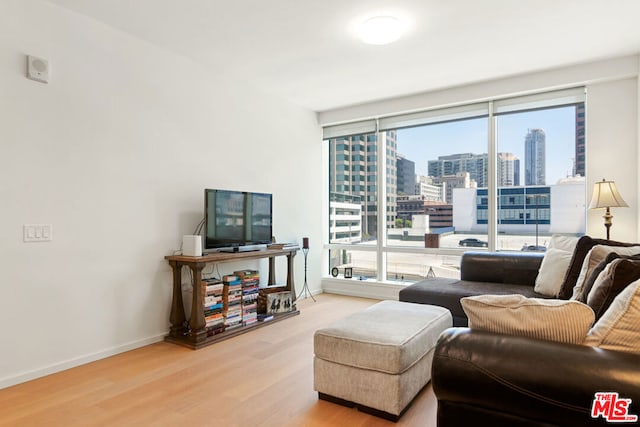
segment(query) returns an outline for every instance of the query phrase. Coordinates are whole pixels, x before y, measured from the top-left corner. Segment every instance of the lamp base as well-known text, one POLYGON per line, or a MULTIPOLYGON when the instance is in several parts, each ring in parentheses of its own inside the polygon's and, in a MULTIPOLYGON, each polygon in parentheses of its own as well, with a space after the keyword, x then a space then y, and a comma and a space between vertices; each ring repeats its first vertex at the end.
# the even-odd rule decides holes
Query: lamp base
POLYGON ((303 247, 302 252, 303 250, 304 258, 304 265, 305 263, 304 271, 305 275, 303 288, 297 298, 299 299, 300 298, 304 295, 306 299, 306 296, 307 292, 314 302, 316 302, 316 301, 308 286, 307 279, 307 256, 309 249, 303 247))
POLYGON ((608 208, 607 206, 605 214, 603 216, 604 221, 604 225, 606 229, 606 240, 610 240, 610 229, 612 225, 612 221, 613 215, 611 215, 609 206, 608 208))

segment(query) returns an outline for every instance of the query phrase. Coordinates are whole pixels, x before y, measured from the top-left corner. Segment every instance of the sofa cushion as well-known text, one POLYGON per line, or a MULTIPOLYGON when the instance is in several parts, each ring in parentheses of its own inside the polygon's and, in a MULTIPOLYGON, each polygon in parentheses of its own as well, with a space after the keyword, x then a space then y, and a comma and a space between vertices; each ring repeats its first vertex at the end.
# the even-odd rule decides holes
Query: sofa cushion
POLYGON ((578 242, 579 238, 575 236, 569 236, 554 234, 551 238, 549 245, 549 249, 553 248, 571 252, 572 254, 578 242))
POLYGON ((461 262, 460 279, 466 281, 514 284, 533 287, 540 266, 543 259, 544 254, 535 252, 519 252, 506 254, 502 252, 480 252, 468 251, 463 254, 461 262))
POLYGON ((577 243, 568 269, 566 274, 558 296, 561 299, 569 299, 573 294, 573 290, 581 271, 584 259, 591 248, 597 244, 612 246, 634 246, 634 244, 602 239, 595 239, 589 236, 582 236, 577 243))
POLYGON ((640 260, 622 258, 611 261, 595 281, 588 295, 586 302, 594 311, 597 320, 604 314, 618 294, 622 292, 628 285, 640 278, 640 260))
POLYGON ((640 354, 640 279, 627 286, 619 295, 618 293, 613 302, 603 315, 589 331, 584 343, 591 346, 596 346, 607 349, 640 354))
POLYGON ((594 312, 589 306, 577 301, 570 300, 527 298, 521 295, 482 295, 484 296, 467 297, 462 299, 462 305, 469 319, 469 328, 483 330, 497 333, 515 335, 560 342, 579 344, 583 342, 587 332, 594 322, 594 312))
POLYGON ((637 254, 640 254, 640 246, 632 246, 624 247, 620 246, 594 245, 589 251, 585 257, 580 273, 573 290, 572 295, 572 299, 576 299, 582 292, 582 288, 590 275, 599 264, 604 260, 605 260, 609 253, 614 252, 619 255, 630 256, 637 254))
POLYGON ((559 293, 565 275, 572 257, 572 252, 560 249, 551 248, 546 251, 537 276, 535 280, 535 284, 534 291, 540 294, 551 297, 557 297, 559 293))
POLYGON ((589 276, 586 280, 580 291, 577 295, 573 295, 571 299, 574 299, 581 302, 586 303, 588 295, 598 277, 607 266, 611 262, 616 259, 620 258, 621 256, 614 252, 610 252, 612 253, 607 254, 606 258, 597 265, 591 272, 589 276))
POLYGON ((489 294, 499 294, 504 295, 517 294, 521 294, 528 297, 544 297, 543 295, 535 293, 534 288, 530 286, 498 283, 467 281, 454 279, 440 278, 428 279, 416 283, 402 289, 399 294, 400 301, 436 305, 449 309, 454 319, 454 326, 467 326, 466 315, 459 300, 464 297, 471 296, 489 294))

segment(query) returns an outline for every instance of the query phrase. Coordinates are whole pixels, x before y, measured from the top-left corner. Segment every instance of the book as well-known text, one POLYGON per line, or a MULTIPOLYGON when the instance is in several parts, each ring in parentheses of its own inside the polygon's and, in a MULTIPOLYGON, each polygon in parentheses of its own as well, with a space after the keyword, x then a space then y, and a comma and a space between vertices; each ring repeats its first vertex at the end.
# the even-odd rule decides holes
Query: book
POLYGON ((255 302, 251 304, 243 304, 243 309, 246 310, 257 310, 257 303, 255 302))
POLYGON ((204 300, 204 304, 205 306, 217 304, 222 302, 223 301, 221 296, 205 296, 204 300))
POLYGON ((216 283, 218 284, 206 285, 205 289, 207 293, 213 293, 222 292, 223 288, 223 283, 216 283))
POLYGON ((205 313, 210 312, 222 312, 223 310, 223 304, 216 304, 214 305, 208 306, 204 306, 204 309, 205 313))
POLYGON ((256 270, 246 269, 248 270, 239 270, 234 272, 234 275, 241 279, 248 278, 259 277, 259 272, 260 271, 256 270))
POLYGON ((258 314, 257 319, 259 321, 268 321, 273 320, 274 316, 270 314, 258 314))

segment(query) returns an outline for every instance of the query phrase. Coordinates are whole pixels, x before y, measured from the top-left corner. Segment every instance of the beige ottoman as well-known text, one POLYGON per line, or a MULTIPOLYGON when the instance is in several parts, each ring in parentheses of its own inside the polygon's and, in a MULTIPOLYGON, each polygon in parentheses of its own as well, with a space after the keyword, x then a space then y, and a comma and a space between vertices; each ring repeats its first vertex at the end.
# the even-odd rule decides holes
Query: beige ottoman
POLYGON ((390 419, 397 420, 422 388, 428 383, 431 377, 431 366, 435 344, 442 331, 452 326, 452 316, 446 308, 434 306, 395 301, 382 301, 361 312, 351 315, 315 332, 314 339, 314 388, 319 394, 319 398, 349 406, 355 406, 360 410, 390 419))

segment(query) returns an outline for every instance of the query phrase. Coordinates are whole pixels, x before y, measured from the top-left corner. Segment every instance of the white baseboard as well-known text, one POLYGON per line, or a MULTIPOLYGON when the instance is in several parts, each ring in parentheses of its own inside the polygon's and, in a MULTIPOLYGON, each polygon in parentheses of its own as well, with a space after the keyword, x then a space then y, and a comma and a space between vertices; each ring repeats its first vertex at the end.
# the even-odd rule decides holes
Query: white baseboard
POLYGON ((51 365, 22 373, 14 376, 7 377, 0 379, 0 389, 8 387, 59 372, 88 363, 148 345, 158 342, 163 340, 167 333, 163 334, 146 338, 103 350, 98 352, 89 354, 51 365))

